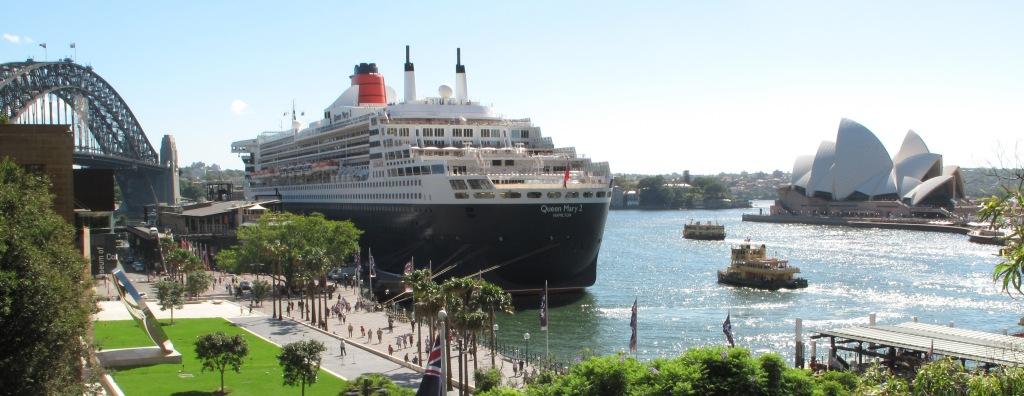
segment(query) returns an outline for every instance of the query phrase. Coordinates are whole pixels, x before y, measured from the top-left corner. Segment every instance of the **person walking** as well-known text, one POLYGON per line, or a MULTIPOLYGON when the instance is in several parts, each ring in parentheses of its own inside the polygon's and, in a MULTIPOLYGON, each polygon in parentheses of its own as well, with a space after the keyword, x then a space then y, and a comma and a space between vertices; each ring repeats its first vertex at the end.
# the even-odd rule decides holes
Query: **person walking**
POLYGON ((378 344, 382 342, 382 335, 383 333, 382 329, 378 328, 377 333, 378 344))
POLYGON ((346 346, 344 341, 342 339, 340 342, 340 355, 341 357, 345 357, 347 355, 346 350, 346 346))
POLYGON ((352 324, 348 324, 347 331, 348 329, 348 338, 352 338, 353 332, 353 328, 352 324))
POLYGON ((410 362, 409 355, 407 352, 404 356, 404 359, 405 363, 409 363, 410 362))
POLYGON ((394 351, 394 349, 390 343, 388 346, 388 352, 389 356, 392 356, 394 351))
POLYGON ((365 336, 366 334, 364 326, 361 325, 360 327, 361 337, 365 336))
POLYGON ((373 333, 372 330, 368 332, 367 333, 367 343, 369 343, 371 342, 373 337, 373 333))

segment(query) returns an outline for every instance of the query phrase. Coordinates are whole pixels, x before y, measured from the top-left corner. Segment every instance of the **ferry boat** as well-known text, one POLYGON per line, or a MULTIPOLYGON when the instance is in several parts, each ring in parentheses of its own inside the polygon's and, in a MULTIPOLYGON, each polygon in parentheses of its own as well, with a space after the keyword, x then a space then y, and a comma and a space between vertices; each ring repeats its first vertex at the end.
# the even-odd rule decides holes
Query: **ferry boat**
POLYGON ((769 290, 806 288, 808 284, 806 279, 794 277, 801 270, 797 267, 789 265, 788 261, 772 257, 767 257, 765 245, 751 246, 748 240, 736 247, 732 248, 731 263, 728 268, 718 271, 718 282, 723 284, 769 290))
POLYGON ((975 243, 984 244, 999 245, 1001 246, 1006 244, 1006 236, 1004 232, 1000 230, 993 229, 986 227, 978 227, 980 228, 975 228, 968 232, 969 241, 975 243))
POLYGON ((703 223, 699 221, 695 222, 692 221, 684 226, 683 235, 684 239, 707 240, 724 240, 726 236, 724 224, 722 225, 708 221, 703 223))
MULTIPOLYGON (((400 274, 406 262, 413 261, 417 269, 429 266, 443 277, 478 275, 514 293, 539 291, 547 281, 553 291, 581 290, 595 283, 597 260, 611 197, 611 174, 607 162, 593 162, 570 147, 556 147, 529 118, 508 118, 468 96, 466 72, 458 48, 455 69, 455 89, 441 84, 436 97, 418 97, 416 91, 414 68, 407 45, 404 69, 404 94, 401 98, 386 84, 375 63, 356 64, 347 89, 323 111, 323 118, 304 126, 294 117, 290 130, 262 132, 257 138, 233 142, 232 152, 240 154, 245 166, 244 190, 247 199, 280 198, 284 210, 301 213, 319 212, 332 219, 349 219, 365 232, 361 241, 365 263, 368 248, 372 250, 378 271, 400 274)), ((374 281, 374 290, 381 293, 386 283, 374 281)))

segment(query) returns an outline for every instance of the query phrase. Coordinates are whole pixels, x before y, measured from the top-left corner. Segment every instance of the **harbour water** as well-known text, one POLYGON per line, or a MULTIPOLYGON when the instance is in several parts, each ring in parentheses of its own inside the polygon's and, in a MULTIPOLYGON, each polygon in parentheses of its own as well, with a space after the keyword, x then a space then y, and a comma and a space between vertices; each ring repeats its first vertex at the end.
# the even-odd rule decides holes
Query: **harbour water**
MULTIPOLYGON (((917 315, 922 322, 948 324, 951 320, 959 327, 998 332, 1005 328, 1012 332, 1022 330, 1016 323, 1024 313, 1024 299, 1013 299, 1000 291, 990 277, 997 260, 995 246, 971 244, 964 235, 914 231, 864 229, 824 226, 741 222, 742 213, 756 213, 771 202, 761 201, 753 209, 668 211, 610 211, 600 255, 597 283, 581 296, 552 296, 549 333, 551 353, 565 358, 586 349, 601 355, 628 350, 630 309, 635 297, 639 301, 638 354, 641 359, 676 356, 689 347, 725 343, 720 325, 730 313, 737 344, 759 353, 777 350, 792 362, 795 318, 803 318, 805 334, 820 329, 867 323, 868 313, 876 313, 879 323, 898 323, 917 315), (810 283, 808 289, 770 292, 717 285, 715 272, 728 264, 729 249, 747 238, 768 244, 769 254, 790 260, 810 283), (726 241, 695 241, 682 239, 682 226, 690 220, 715 220, 727 226, 726 241)), ((545 333, 539 330, 538 299, 529 298, 517 300, 517 314, 499 317, 499 338, 504 344, 527 346, 522 333, 530 332, 529 349, 533 353, 545 351, 545 333)))

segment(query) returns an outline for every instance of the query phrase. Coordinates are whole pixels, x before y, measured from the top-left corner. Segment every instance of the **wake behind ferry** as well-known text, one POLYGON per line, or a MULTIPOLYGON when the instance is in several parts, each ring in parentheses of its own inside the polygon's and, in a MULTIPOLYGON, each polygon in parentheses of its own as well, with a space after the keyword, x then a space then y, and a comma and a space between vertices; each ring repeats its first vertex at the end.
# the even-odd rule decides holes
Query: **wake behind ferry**
POLYGON ((373 62, 355 65, 350 86, 324 111, 323 118, 304 127, 294 116, 290 130, 262 132, 257 138, 232 143, 232 152, 241 154, 246 172, 244 187, 247 199, 280 198, 285 210, 302 213, 319 212, 332 219, 350 219, 365 232, 362 241, 365 264, 367 247, 372 250, 378 269, 399 275, 407 262, 414 261, 416 269, 429 267, 444 277, 478 275, 512 292, 529 292, 542 288, 546 280, 552 290, 580 290, 595 283, 596 265, 611 196, 609 164, 578 156, 573 147, 557 148, 528 118, 516 119, 501 117, 490 107, 469 99, 465 66, 461 62, 461 50, 457 50, 455 89, 441 84, 437 97, 417 98, 414 68, 407 45, 404 69, 404 95, 400 102, 373 62))

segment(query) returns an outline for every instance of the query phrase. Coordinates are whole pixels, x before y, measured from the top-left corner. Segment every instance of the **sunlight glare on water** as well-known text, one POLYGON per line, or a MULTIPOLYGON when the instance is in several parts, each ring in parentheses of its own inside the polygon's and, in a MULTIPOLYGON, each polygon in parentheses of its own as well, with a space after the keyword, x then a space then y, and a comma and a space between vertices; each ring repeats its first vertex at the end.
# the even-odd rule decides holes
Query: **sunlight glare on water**
MULTIPOLYGON (((1023 330, 1015 324, 1024 312, 1024 301, 1011 299, 993 284, 990 273, 997 262, 997 247, 970 243, 964 235, 914 231, 845 228, 841 227, 741 222, 741 213, 756 213, 758 208, 737 210, 649 211, 610 211, 599 260, 597 283, 581 296, 552 296, 550 347, 553 354, 567 357, 585 348, 602 355, 628 349, 630 308, 634 298, 639 300, 638 354, 643 358, 675 356, 689 347, 725 343, 720 324, 730 312, 738 344, 759 352, 777 351, 791 361, 795 318, 803 318, 806 335, 817 329, 866 324, 869 313, 876 313, 879 323, 899 323, 918 316, 922 322, 944 324, 955 320, 957 327, 997 332, 1007 327, 1011 332, 1023 330), (803 290, 771 292, 717 285, 715 271, 728 265, 730 247, 748 238, 768 245, 769 253, 800 267, 810 286, 803 290), (726 225, 727 241, 694 241, 682 239, 682 227, 688 220, 714 220, 726 225)), ((519 299, 520 310, 514 315, 500 317, 499 338, 509 345, 524 345, 523 332, 531 332, 531 352, 543 352, 545 335, 539 329, 536 299, 519 299)))

